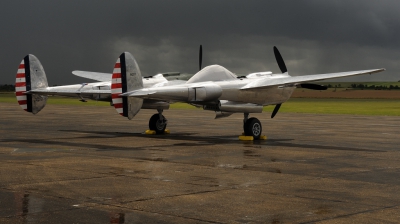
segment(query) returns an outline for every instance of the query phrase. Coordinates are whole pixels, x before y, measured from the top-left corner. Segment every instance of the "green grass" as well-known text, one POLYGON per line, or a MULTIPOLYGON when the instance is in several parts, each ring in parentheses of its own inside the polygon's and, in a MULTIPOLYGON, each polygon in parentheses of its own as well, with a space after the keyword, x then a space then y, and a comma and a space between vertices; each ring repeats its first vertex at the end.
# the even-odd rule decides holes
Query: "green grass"
MULTIPOLYGON (((342 114, 365 115, 377 115, 400 116, 400 100, 382 99, 330 99, 296 98, 291 98, 288 102, 284 103, 280 109, 280 112, 301 113, 333 114, 342 114)), ((109 102, 98 102, 90 100, 85 103, 80 102, 78 98, 49 97, 48 104, 61 105, 84 106, 109 106, 109 102)), ((0 103, 17 103, 14 93, 0 93, 0 103)), ((175 103, 171 105, 171 109, 198 109, 191 105, 183 103, 175 103)), ((274 106, 265 106, 264 111, 272 112, 274 106)))
MULTIPOLYGON (((384 99, 324 99, 294 98, 289 99, 291 100, 281 105, 280 112, 308 113, 327 114, 342 114, 365 115, 377 115, 400 116, 400 100, 384 99)), ((264 107, 264 111, 272 111, 275 106, 268 106, 264 107)))
MULTIPOLYGON (((107 102, 88 100, 87 102, 83 102, 79 101, 79 98, 71 98, 55 96, 50 96, 49 98, 48 96, 47 104, 60 105, 83 105, 88 106, 86 105, 99 106, 109 106, 110 104, 111 103, 107 102)), ((0 102, 3 103, 16 103, 17 105, 17 101, 14 93, 12 92, 7 92, 5 93, 0 93, 0 102)))

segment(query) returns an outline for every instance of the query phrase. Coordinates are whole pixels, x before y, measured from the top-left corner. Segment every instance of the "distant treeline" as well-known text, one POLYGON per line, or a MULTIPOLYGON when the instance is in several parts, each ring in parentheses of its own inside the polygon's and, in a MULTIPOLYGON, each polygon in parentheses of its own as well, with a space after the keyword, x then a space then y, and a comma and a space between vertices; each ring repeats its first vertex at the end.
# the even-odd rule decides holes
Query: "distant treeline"
POLYGON ((327 83, 321 82, 321 84, 326 86, 329 88, 346 88, 359 89, 364 90, 362 89, 375 90, 400 90, 400 81, 398 82, 380 82, 360 83, 362 82, 356 83, 348 83, 344 82, 340 83, 327 83))
POLYGON ((6 84, 4 85, 0 85, 0 92, 13 92, 15 91, 15 87, 14 85, 10 85, 6 84))
POLYGON ((351 87, 355 89, 364 89, 381 90, 387 90, 396 89, 396 90, 400 89, 400 87, 397 85, 388 85, 390 86, 384 85, 375 85, 359 84, 353 84, 355 83, 351 84, 351 87))

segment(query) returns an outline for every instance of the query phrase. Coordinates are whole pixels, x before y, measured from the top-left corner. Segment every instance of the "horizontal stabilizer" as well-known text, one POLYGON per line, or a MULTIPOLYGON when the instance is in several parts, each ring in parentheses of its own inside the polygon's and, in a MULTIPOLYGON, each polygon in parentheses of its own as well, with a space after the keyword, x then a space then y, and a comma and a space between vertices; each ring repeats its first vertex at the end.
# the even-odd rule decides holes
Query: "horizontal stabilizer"
MULTIPOLYGON (((111 80, 112 76, 112 74, 110 73, 102 73, 98 72, 82 71, 76 70, 71 73, 77 76, 93 80, 104 82, 108 82, 111 80)), ((162 73, 158 74, 161 75, 163 77, 167 77, 180 76, 180 72, 164 72, 166 73, 162 73)), ((157 76, 148 76, 146 77, 143 78, 150 78, 155 77, 157 76)))
POLYGON ((110 82, 112 77, 112 74, 110 73, 90 72, 88 71, 80 71, 76 70, 71 73, 77 76, 81 77, 98 81, 105 82, 110 82))

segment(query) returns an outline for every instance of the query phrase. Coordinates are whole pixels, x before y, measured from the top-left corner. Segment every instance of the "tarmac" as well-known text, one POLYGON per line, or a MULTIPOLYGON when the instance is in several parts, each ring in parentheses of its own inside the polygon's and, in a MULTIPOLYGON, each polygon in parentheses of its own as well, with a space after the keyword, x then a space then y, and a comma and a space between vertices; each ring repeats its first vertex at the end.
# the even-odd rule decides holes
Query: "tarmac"
POLYGON ((36 115, 24 112, 18 105, 0 102, 0 223, 398 223, 400 219, 400 133, 400 117, 388 116, 368 116, 280 113, 272 120, 269 113, 250 115, 260 119, 267 140, 251 141, 239 141, 238 137, 242 132, 242 113, 215 120, 213 112, 199 109, 189 110, 169 110, 164 112, 171 133, 167 135, 143 135, 148 128, 148 120, 155 111, 143 109, 132 121, 120 116, 112 107, 96 106, 65 106, 49 105, 36 115))

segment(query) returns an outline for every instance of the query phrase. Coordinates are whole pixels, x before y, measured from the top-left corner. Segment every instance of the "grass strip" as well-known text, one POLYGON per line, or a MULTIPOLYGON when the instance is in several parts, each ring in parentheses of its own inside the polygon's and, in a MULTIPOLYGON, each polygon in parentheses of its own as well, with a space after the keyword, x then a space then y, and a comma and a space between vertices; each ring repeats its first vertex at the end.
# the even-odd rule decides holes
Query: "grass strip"
MULTIPOLYGON (((292 98, 281 106, 280 112, 301 113, 330 114, 340 114, 363 115, 377 115, 400 116, 400 100, 386 99, 336 99, 296 98, 292 98)), ((109 102, 103 102, 90 100, 86 103, 80 102, 78 98, 53 97, 49 97, 47 104, 62 105, 87 106, 110 106, 109 102)), ((14 93, 0 93, 0 103, 17 103, 14 93)), ((199 109, 191 105, 184 103, 175 103, 170 106, 171 109, 199 109)), ((264 107, 264 111, 268 112, 272 112, 274 105, 264 107)))

